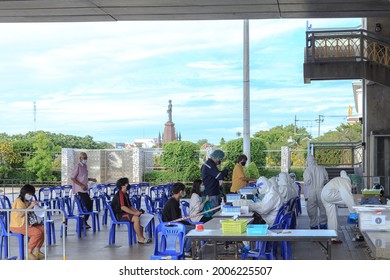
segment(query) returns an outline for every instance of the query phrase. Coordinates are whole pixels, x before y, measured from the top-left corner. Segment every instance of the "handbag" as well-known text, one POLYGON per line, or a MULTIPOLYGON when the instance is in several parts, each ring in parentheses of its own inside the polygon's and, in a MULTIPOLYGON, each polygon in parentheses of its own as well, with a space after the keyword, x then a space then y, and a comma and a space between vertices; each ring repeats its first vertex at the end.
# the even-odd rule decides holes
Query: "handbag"
POLYGON ((34 212, 28 212, 27 215, 29 225, 33 226, 35 225, 39 225, 40 223, 37 216, 34 212))

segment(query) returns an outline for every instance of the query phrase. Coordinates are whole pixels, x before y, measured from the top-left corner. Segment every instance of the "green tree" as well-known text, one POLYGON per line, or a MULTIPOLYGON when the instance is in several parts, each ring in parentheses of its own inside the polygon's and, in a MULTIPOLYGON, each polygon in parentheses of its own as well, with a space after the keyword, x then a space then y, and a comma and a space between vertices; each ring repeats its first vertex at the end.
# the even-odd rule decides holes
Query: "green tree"
POLYGON ((162 166, 172 169, 175 172, 182 172, 193 163, 198 163, 199 159, 198 160, 199 155, 198 151, 199 149, 198 145, 188 141, 176 141, 172 142, 163 144, 163 151, 161 157, 161 162, 162 166))
MULTIPOLYGON (((265 143, 268 150, 272 150, 277 151, 268 153, 266 157, 267 166, 280 166, 281 162, 281 155, 280 151, 282 146, 293 146, 298 149, 303 149, 307 146, 307 142, 301 140, 306 139, 311 137, 304 127, 296 127, 292 124, 286 126, 280 125, 281 126, 276 126, 267 131, 263 130, 255 133, 254 136, 255 138, 262 139, 265 143), (289 142, 289 138, 294 141, 291 143, 289 142)), ((302 156, 294 155, 292 158, 292 163, 296 162, 300 162, 302 156)))
POLYGON ((16 152, 12 143, 13 142, 7 141, 3 141, 5 142, 0 142, 0 178, 8 178, 8 172, 12 170, 13 166, 17 165, 19 163, 23 162, 22 157, 16 152))
POLYGON ((240 132, 236 132, 236 136, 239 137, 241 137, 242 133, 240 132))
POLYGON ((255 163, 256 162, 251 162, 249 165, 244 167, 244 171, 247 178, 258 178, 260 177, 259 170, 255 163))
POLYGON ((354 142, 361 141, 362 137, 362 125, 358 123, 354 124, 340 124, 340 126, 336 127, 334 131, 330 131, 323 134, 325 135, 319 137, 314 140, 317 142, 354 142))
POLYGON ((223 146, 226 142, 223 136, 220 141, 220 146, 223 146))
POLYGON ((191 182, 192 182, 195 180, 200 179, 202 178, 201 173, 201 171, 199 165, 194 162, 193 162, 186 168, 184 176, 184 181, 191 182))
MULTIPOLYGON (((266 150, 266 145, 262 139, 255 138, 251 138, 250 141, 251 161, 255 162, 258 167, 264 167, 266 162, 265 159, 265 155, 264 150, 266 150)), ((230 161, 235 163, 239 155, 243 154, 243 139, 239 138, 226 142, 222 149, 224 150, 226 160, 230 161)))
POLYGON ((56 180, 56 178, 53 174, 53 163, 55 156, 55 154, 60 152, 61 147, 56 146, 52 143, 47 135, 43 132, 34 135, 34 142, 33 146, 34 150, 34 154, 31 158, 27 157, 25 160, 25 165, 26 169, 36 175, 37 181, 39 182, 56 180))

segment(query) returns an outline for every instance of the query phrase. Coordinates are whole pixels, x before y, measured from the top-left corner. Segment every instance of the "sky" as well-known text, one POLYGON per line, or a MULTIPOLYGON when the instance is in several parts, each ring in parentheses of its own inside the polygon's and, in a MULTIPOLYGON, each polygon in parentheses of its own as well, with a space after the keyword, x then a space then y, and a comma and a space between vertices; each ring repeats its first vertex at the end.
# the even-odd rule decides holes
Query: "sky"
MULTIPOLYGON (((211 143, 218 144, 222 136, 226 140, 237 138, 237 132, 243 131, 243 20, 226 21, 195 21, 68 23, 25 23, 1 24, 0 65, 0 132, 15 134, 38 130, 82 136, 91 135, 96 141, 119 142, 131 142, 136 138, 156 138, 164 129, 164 125, 168 118, 167 112, 168 100, 172 100, 174 125, 184 140, 196 142, 200 139, 206 139, 211 143), (34 122, 34 102, 36 102, 36 119, 34 122)), ((315 28, 340 27, 355 27, 361 24, 361 19, 312 19, 290 20, 279 19, 275 20, 250 20, 250 68, 251 134, 280 125, 292 124, 296 114, 299 126, 304 126, 314 137, 318 136, 318 124, 314 121, 320 114, 325 116, 321 126, 321 134, 346 122, 346 117, 349 104, 354 107, 352 81, 313 81, 309 84, 304 84, 303 69, 306 25, 307 21, 315 28)))

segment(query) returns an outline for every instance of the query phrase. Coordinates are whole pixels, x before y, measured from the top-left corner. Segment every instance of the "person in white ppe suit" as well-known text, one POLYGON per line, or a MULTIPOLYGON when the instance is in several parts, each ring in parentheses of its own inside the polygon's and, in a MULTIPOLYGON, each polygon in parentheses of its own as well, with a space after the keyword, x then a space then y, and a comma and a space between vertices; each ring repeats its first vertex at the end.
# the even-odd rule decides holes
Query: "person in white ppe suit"
POLYGON ((282 172, 280 174, 279 172, 278 179, 279 191, 285 203, 286 202, 290 200, 290 199, 295 198, 298 196, 298 191, 292 186, 290 178, 287 172, 282 172))
POLYGON ((272 226, 276 217, 278 211, 283 202, 281 197, 278 192, 276 192, 267 178, 262 176, 258 180, 256 184, 258 188, 259 201, 255 203, 249 205, 250 212, 253 211, 260 215, 265 222, 270 226, 272 226))
MULTIPOLYGON (((351 181, 346 172, 344 170, 340 172, 340 177, 334 178, 327 183, 324 187, 321 193, 321 199, 325 207, 328 220, 328 228, 333 229, 337 231, 338 226, 337 217, 337 213, 336 204, 346 204, 350 213, 354 213, 356 211, 352 208, 355 204, 353 196, 351 192, 351 181)), ((342 243, 342 241, 337 239, 332 239, 332 243, 342 243)))
POLYGON ((327 217, 325 209, 323 204, 321 200, 321 194, 323 186, 327 183, 328 179, 328 175, 325 168, 318 166, 316 161, 313 156, 309 154, 306 161, 307 166, 303 174, 304 184, 305 189, 308 189, 307 211, 310 221, 310 229, 327 229, 327 217))
POLYGON ((296 174, 292 172, 292 173, 289 174, 289 176, 291 180, 291 184, 292 186, 296 191, 299 197, 300 193, 300 183, 296 181, 296 174))

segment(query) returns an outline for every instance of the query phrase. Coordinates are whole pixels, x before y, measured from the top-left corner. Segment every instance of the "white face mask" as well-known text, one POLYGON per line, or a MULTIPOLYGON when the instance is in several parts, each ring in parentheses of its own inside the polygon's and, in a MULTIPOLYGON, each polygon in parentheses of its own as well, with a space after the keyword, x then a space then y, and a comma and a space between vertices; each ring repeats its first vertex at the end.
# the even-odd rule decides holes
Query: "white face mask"
POLYGON ((82 163, 86 165, 88 161, 89 160, 84 159, 83 158, 82 163))
POLYGON ((200 187, 200 191, 203 192, 204 192, 205 188, 206 187, 202 184, 200 187))
POLYGON ((25 196, 24 197, 26 201, 30 201, 31 200, 33 196, 29 194, 25 194, 25 196))
POLYGON ((183 198, 186 196, 186 192, 184 191, 182 195, 182 199, 183 198))

